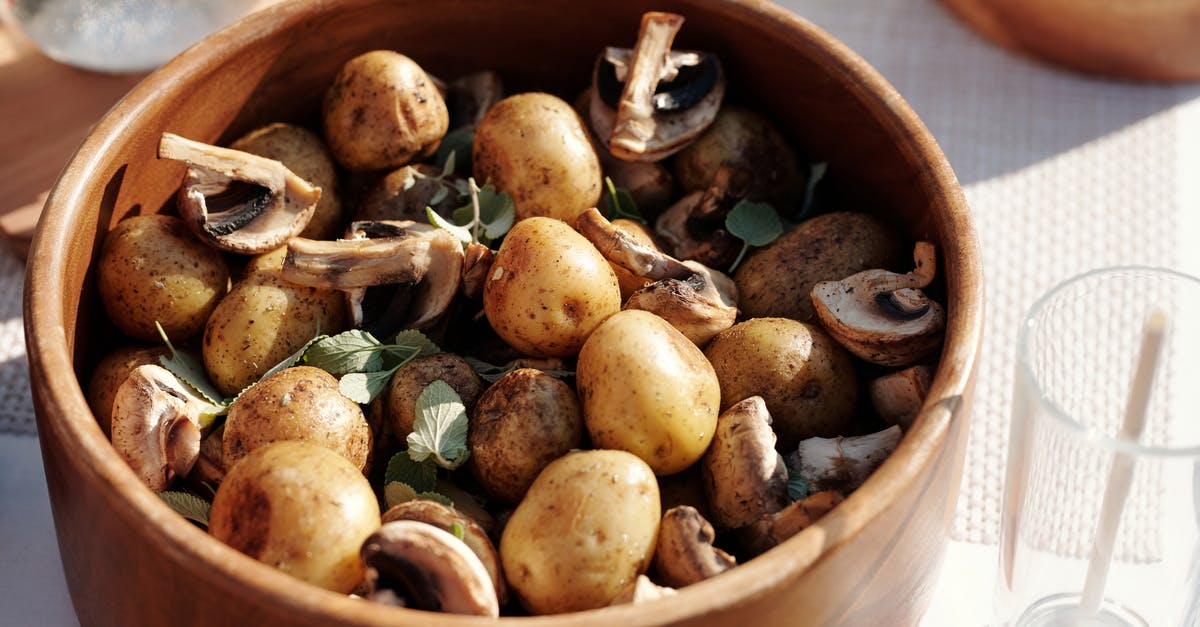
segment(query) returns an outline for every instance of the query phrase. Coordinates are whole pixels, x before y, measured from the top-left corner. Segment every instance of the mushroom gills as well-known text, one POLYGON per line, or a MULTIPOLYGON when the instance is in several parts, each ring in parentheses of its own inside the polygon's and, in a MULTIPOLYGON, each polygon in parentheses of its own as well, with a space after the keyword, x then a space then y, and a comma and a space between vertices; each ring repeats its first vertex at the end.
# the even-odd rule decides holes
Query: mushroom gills
POLYGON ((216 180, 206 183, 197 183, 193 188, 204 196, 209 215, 203 226, 206 231, 215 237, 225 236, 245 227, 270 205, 271 190, 263 185, 232 179, 222 181, 216 180))
MULTIPOLYGON (((663 77, 655 87, 652 103, 656 112, 673 112, 687 109, 697 104, 715 87, 721 72, 718 59, 710 53, 688 51, 671 51, 664 67, 663 77)), ((633 49, 608 47, 598 60, 596 70, 596 87, 603 102, 614 109, 618 107, 633 54, 633 49)))

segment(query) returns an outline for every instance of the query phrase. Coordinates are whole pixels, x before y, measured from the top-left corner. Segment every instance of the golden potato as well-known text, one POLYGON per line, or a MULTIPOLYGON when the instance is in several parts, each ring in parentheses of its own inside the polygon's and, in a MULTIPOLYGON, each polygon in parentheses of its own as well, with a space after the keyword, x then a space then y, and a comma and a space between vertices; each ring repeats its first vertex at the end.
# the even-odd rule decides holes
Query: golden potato
POLYGON ((574 391, 566 384, 536 369, 524 368, 509 372, 489 387, 471 413, 468 439, 471 469, 476 479, 489 494, 507 503, 518 503, 544 467, 581 444, 584 430, 582 411, 574 391))
POLYGON ((343 212, 337 173, 332 156, 321 137, 306 128, 286 123, 275 123, 253 131, 235 141, 230 147, 239 150, 279 161, 292 172, 321 189, 320 198, 311 219, 299 235, 311 239, 334 239, 342 234, 343 212))
POLYGON ((630 451, 649 464, 656 474, 665 475, 681 471, 695 463, 705 452, 714 434, 721 400, 721 390, 716 372, 699 348, 663 319, 643 310, 624 310, 611 317, 592 334, 579 354, 576 373, 578 389, 589 434, 597 447, 630 451))
POLYGON ((381 525, 378 501, 367 479, 345 458, 323 447, 302 442, 286 441, 273 443, 257 449, 232 468, 217 489, 209 515, 209 531, 217 539, 251 557, 307 582, 340 593, 348 593, 362 582, 363 570, 359 555, 362 542, 381 525))
POLYGON ((591 450, 570 453, 551 463, 541 472, 505 526, 500 544, 501 562, 512 590, 525 608, 536 615, 586 610, 608 605, 643 573, 651 560, 661 514, 658 487, 652 470, 639 458, 623 451, 591 450))
POLYGON ((432 155, 448 130, 449 120, 447 107, 439 90, 421 67, 413 60, 395 51, 375 50, 355 57, 345 64, 326 93, 323 106, 323 121, 326 140, 338 163, 350 170, 360 171, 399 167, 432 155))
POLYGON ((495 257, 484 288, 484 310, 490 324, 499 336, 522 353, 533 356, 568 356, 576 354, 592 331, 621 307, 620 289, 616 277, 607 261, 587 239, 559 220, 543 217, 534 217, 517 222, 508 233, 495 257))
POLYGON ((338 392, 338 380, 324 370, 307 366, 298 366, 282 370, 263 380, 240 395, 230 407, 225 423, 222 441, 222 461, 227 470, 254 450, 272 442, 289 440, 306 442, 324 447, 343 456, 361 471, 365 468, 371 446, 371 431, 359 405, 338 392))
POLYGON ((281 248, 255 258, 247 267, 245 276, 218 305, 208 320, 203 339, 203 360, 210 379, 223 394, 233 395, 256 381, 269 369, 299 349, 318 333, 333 335, 344 329, 347 323, 344 296, 337 290, 297 286, 282 280, 281 270, 286 248, 281 248))
POLYGON ((497 190, 511 194, 514 200, 517 219, 535 216, 548 216, 571 223, 580 213, 597 205, 601 194, 602 180, 600 163, 583 122, 567 102, 546 93, 524 93, 508 97, 493 106, 476 128, 473 146, 473 164, 475 179, 493 184, 497 190))
POLYGON ((788 213, 803 198, 805 178, 795 151, 774 124, 766 117, 751 110, 736 106, 727 106, 722 108, 710 127, 699 137, 676 155, 674 165, 676 180, 685 192, 703 191, 713 184, 717 170, 723 165, 734 166, 748 171, 750 179, 744 192, 749 199, 768 201, 788 213))
POLYGON ((107 234, 98 264, 97 279, 101 299, 110 319, 126 334, 147 341, 160 341, 155 322, 160 323, 171 341, 180 342, 197 334, 228 289, 229 277, 224 259, 219 252, 194 238, 180 218, 152 214, 133 217, 119 223, 107 234))
POLYGON ((814 217, 801 223, 766 247, 753 250, 738 267, 733 276, 738 287, 740 308, 744 317, 784 317, 804 321, 814 320, 815 313, 810 294, 816 283, 826 280, 840 280, 864 270, 889 267, 905 255, 900 237, 890 231, 886 225, 867 214, 854 212, 835 212, 814 217))
POLYGON ((752 396, 762 397, 772 418, 772 427, 778 437, 777 448, 781 451, 792 451, 800 440, 815 436, 828 437, 842 434, 852 417, 856 406, 859 386, 849 353, 816 325, 780 318, 757 318, 740 323, 718 334, 704 351, 720 380, 721 410, 752 396))

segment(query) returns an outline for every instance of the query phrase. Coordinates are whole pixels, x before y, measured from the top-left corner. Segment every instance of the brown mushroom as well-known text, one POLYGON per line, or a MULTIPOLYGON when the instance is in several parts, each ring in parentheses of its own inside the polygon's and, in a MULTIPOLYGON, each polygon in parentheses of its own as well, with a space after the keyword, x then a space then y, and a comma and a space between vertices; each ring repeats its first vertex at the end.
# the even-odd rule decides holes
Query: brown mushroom
POLYGON ((681 262, 649 246, 643 245, 627 233, 615 228, 594 207, 580 215, 575 226, 609 261, 628 270, 636 276, 647 278, 654 282, 631 295, 624 305, 624 309, 642 309, 662 317, 697 345, 702 346, 718 333, 732 326, 737 316, 736 287, 730 279, 722 274, 695 262, 681 262))
POLYGON ((741 242, 725 229, 726 216, 746 195, 751 179, 750 173, 744 169, 722 165, 717 170, 712 182, 705 190, 687 195, 663 212, 655 222, 655 232, 671 249, 677 258, 694 260, 711 267, 728 267, 733 263, 741 248, 741 242))
POLYGON ((872 472, 880 466, 898 445, 903 435, 900 427, 894 425, 878 432, 859 436, 826 438, 815 437, 801 441, 794 455, 795 463, 790 465, 797 470, 800 477, 816 490, 837 490, 844 493, 851 492, 862 484, 872 472))
POLYGON ((362 544, 361 556, 366 572, 367 598, 382 603, 445 613, 498 617, 499 605, 492 580, 477 556, 461 541, 453 535, 433 525, 409 520, 386 522, 362 544))
POLYGON ((701 461, 701 466, 713 521, 721 527, 731 529, 743 527, 779 510, 787 504, 787 470, 783 459, 775 449, 775 436, 770 427, 770 416, 762 397, 754 396, 735 404, 720 415, 712 442, 701 461))
POLYGON ((684 20, 681 15, 661 12, 649 12, 643 15, 637 43, 632 51, 616 48, 607 48, 597 61, 594 73, 590 117, 594 131, 604 140, 613 156, 630 161, 658 161, 680 150, 711 125, 717 114, 724 96, 725 80, 720 62, 713 54, 694 52, 671 52, 671 45, 684 20))
POLYGON ((933 281, 936 263, 934 246, 928 242, 917 242, 914 252, 915 269, 905 275, 882 270, 867 270, 838 281, 823 281, 814 286, 811 296, 814 307, 823 325, 836 340, 861 359, 883 366, 904 366, 915 362, 932 353, 941 345, 945 321, 944 309, 921 290, 933 281))
POLYGON ((112 413, 112 442, 115 449, 142 481, 153 491, 162 491, 178 476, 185 476, 190 472, 200 453, 202 423, 209 423, 220 408, 198 397, 171 372, 158 365, 146 364, 133 369, 118 389, 114 398, 112 413))
POLYGON ((715 534, 713 527, 695 508, 688 506, 679 506, 666 511, 661 522, 654 559, 656 568, 664 583, 674 588, 680 588, 710 578, 736 566, 736 559, 713 545, 715 534))
POLYGON ((933 373, 932 368, 922 363, 905 369, 882 376, 871 382, 868 388, 872 404, 879 416, 888 423, 898 425, 904 430, 908 430, 923 404, 932 381, 933 373))
POLYGON ((779 511, 761 518, 749 526, 739 530, 739 535, 746 550, 752 555, 758 555, 776 546, 810 526, 844 500, 840 492, 828 490, 812 494, 801 500, 796 501, 779 511))
POLYGON ((467 246, 464 252, 464 258, 462 272, 461 291, 464 296, 471 299, 480 299, 482 295, 487 276, 490 270, 495 254, 489 247, 482 244, 473 242, 467 246))
POLYGON ((479 559, 487 572, 495 588, 497 599, 501 605, 507 602, 507 589, 496 550, 486 531, 472 519, 451 506, 424 499, 415 499, 397 504, 387 510, 382 516, 383 523, 401 520, 410 520, 429 524, 451 533, 460 538, 479 559))
POLYGON ((171 133, 163 133, 158 148, 159 158, 183 161, 188 167, 178 194, 179 214, 199 238, 222 250, 242 254, 259 254, 275 249, 300 233, 311 220, 322 191, 293 173, 280 162, 244 152, 190 140, 171 133))

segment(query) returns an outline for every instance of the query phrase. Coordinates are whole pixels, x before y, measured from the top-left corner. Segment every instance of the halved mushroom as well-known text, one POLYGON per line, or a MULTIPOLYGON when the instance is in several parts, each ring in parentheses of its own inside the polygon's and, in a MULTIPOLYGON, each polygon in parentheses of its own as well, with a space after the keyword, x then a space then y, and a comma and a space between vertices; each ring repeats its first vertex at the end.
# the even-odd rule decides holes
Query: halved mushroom
POLYGON ((844 500, 844 496, 837 491, 828 490, 812 494, 802 500, 796 501, 779 511, 761 518, 754 523, 740 530, 738 534, 745 549, 752 555, 758 555, 774 547, 810 526, 844 500))
POLYGON ((725 80, 720 62, 713 54, 698 52, 671 52, 671 45, 684 20, 683 16, 665 12, 649 12, 643 15, 637 43, 634 49, 607 48, 596 62, 589 115, 595 133, 605 141, 613 156, 630 161, 658 161, 680 150, 712 124, 720 107, 725 91, 725 80))
POLYGON ((718 333, 732 326, 737 316, 737 293, 735 284, 723 274, 694 262, 681 262, 650 246, 643 245, 627 233, 615 228, 593 207, 576 219, 576 228, 611 262, 654 282, 631 295, 624 305, 624 309, 640 309, 654 313, 666 320, 696 344, 702 347, 718 333))
POLYGON ((499 617, 499 605, 491 578, 477 556, 461 541, 453 535, 430 524, 407 520, 400 520, 384 524, 363 543, 361 555, 366 572, 367 598, 382 603, 425 610, 458 614, 499 617))
POLYGON ((487 572, 495 588, 497 598, 500 604, 507 603, 507 589, 496 550, 486 531, 472 519, 450 506, 426 499, 416 499, 397 504, 386 511, 381 518, 383 523, 401 520, 412 520, 432 525, 448 532, 455 533, 479 559, 487 572))
POLYGON ((827 438, 814 437, 801 441, 794 455, 793 468, 797 469, 799 476, 816 490, 835 490, 848 494, 861 485, 887 458, 898 445, 903 434, 899 426, 894 425, 878 432, 859 436, 827 438))
POLYGON ((198 397, 171 372, 158 365, 148 364, 136 367, 118 388, 114 399, 112 417, 112 442, 115 449, 142 481, 153 491, 163 491, 176 476, 185 476, 190 472, 200 453, 202 422, 207 424, 220 408, 198 397))
POLYGON ((678 506, 667 511, 662 518, 654 558, 657 571, 666 584, 675 588, 683 587, 717 575, 737 565, 736 559, 713 545, 715 534, 713 527, 693 506, 678 506))
POLYGON ((490 247, 474 242, 465 247, 462 274, 461 291, 466 298, 477 299, 482 296, 486 279, 495 256, 490 247))
POLYGON ((762 397, 753 396, 735 404, 720 415, 712 442, 701 461, 701 467, 713 521, 720 527, 734 529, 748 525, 783 508, 788 503, 787 486, 788 476, 784 460, 775 449, 775 436, 770 426, 771 419, 762 397))
POLYGON ((879 416, 888 423, 897 425, 907 432, 923 404, 932 381, 933 371, 929 366, 921 364, 879 377, 869 384, 868 389, 872 404, 879 416))
POLYGON ((914 249, 915 269, 907 274, 899 274, 880 269, 861 272, 839 281, 826 281, 815 284, 811 294, 812 302, 823 325, 836 340, 861 359, 883 366, 903 366, 911 364, 935 351, 941 345, 945 321, 944 309, 919 289, 928 286, 934 279, 936 262, 934 246, 928 242, 918 242, 914 249))
POLYGON ((198 237, 219 249, 240 254, 260 254, 276 248, 301 232, 312 217, 322 190, 293 173, 278 161, 236 150, 201 143, 170 133, 163 133, 158 150, 158 157, 185 162, 188 166, 176 200, 180 215, 198 237))

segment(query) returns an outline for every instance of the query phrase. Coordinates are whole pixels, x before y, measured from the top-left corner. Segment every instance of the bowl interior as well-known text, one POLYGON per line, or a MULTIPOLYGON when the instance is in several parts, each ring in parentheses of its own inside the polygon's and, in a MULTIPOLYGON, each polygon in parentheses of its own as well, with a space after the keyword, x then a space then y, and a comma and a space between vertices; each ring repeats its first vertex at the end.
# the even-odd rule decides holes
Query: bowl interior
MULTIPOLYGON (((143 489, 102 437, 84 401, 79 385, 114 336, 97 301, 92 274, 103 236, 114 223, 130 215, 170 209, 183 171, 179 164, 155 159, 158 140, 164 130, 205 142, 226 143, 257 126, 280 120, 314 127, 325 87, 346 59, 377 47, 400 50, 443 79, 486 68, 500 71, 510 92, 544 89, 570 100, 587 84, 595 55, 606 45, 632 46, 645 4, 634 0, 516 1, 497 4, 479 0, 408 1, 336 0, 278 5, 209 38, 145 80, 100 123, 70 163, 51 196, 30 259, 26 319, 30 358, 35 377, 74 369, 75 377, 41 377, 34 391, 44 446, 69 445, 80 452, 77 461, 46 460, 62 546, 86 553, 90 547, 62 540, 65 514, 81 496, 64 486, 73 472, 88 474, 105 494, 103 498, 127 520, 144 519, 136 531, 171 559, 208 566, 238 585, 261 591, 264 601, 291 604, 297 615, 330 616, 355 624, 374 624, 383 617, 408 625, 413 613, 371 608, 313 590, 317 602, 296 601, 293 581, 220 545, 169 512, 143 489)), ((896 92, 860 59, 815 27, 768 3, 673 0, 654 5, 687 17, 675 47, 704 49, 720 54, 730 81, 729 100, 751 105, 775 119, 811 162, 829 162, 827 190, 835 207, 871 211, 916 238, 938 242, 949 321, 946 342, 929 404, 965 393, 982 324, 978 253, 960 188, 936 145, 896 92)), ((793 583, 804 569, 847 540, 894 501, 889 492, 915 478, 947 437, 948 420, 918 422, 909 440, 926 440, 901 449, 853 498, 856 504, 828 518, 820 539, 801 537, 730 573, 726 580, 705 582, 663 606, 655 621, 667 622, 743 601, 793 583)), ((626 607, 592 613, 596 624, 647 620, 626 607)), ((85 584, 71 580, 73 592, 85 584)))

